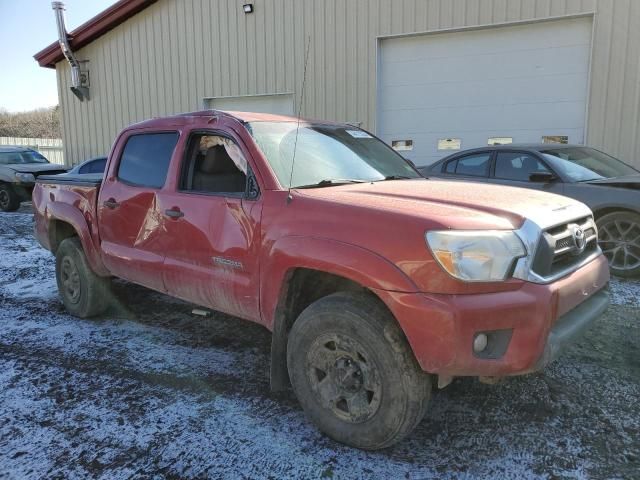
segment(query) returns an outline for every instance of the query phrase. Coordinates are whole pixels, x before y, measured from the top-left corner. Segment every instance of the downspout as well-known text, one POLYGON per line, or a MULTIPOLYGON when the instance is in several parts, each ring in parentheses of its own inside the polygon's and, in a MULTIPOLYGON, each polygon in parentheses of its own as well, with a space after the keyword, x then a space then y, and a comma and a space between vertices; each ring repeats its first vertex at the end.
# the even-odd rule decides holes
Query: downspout
POLYGON ((72 51, 68 40, 68 36, 65 25, 64 14, 64 4, 59 1, 54 1, 51 5, 56 18, 57 27, 60 47, 63 54, 69 63, 71 68, 71 85, 70 90, 82 101, 89 99, 89 88, 83 85, 80 64, 72 51))

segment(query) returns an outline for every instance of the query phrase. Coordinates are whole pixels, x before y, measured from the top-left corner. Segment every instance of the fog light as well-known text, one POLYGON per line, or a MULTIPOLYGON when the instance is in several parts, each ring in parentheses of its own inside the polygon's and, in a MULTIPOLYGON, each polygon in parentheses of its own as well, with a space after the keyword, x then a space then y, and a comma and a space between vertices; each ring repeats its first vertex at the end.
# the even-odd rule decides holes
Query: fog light
POLYGON ((482 333, 476 335, 473 342, 473 346, 474 352, 478 353, 484 351, 487 346, 488 342, 488 338, 486 334, 482 333))

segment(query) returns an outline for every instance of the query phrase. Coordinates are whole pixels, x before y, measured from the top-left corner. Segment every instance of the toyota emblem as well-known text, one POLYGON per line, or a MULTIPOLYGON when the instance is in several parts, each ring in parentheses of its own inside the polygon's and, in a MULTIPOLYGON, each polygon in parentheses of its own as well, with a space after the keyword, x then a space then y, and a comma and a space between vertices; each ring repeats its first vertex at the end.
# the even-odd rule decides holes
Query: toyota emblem
POLYGON ((580 254, 585 250, 586 246, 586 239, 585 234, 583 229, 577 226, 573 230, 573 239, 578 252, 575 253, 580 254))

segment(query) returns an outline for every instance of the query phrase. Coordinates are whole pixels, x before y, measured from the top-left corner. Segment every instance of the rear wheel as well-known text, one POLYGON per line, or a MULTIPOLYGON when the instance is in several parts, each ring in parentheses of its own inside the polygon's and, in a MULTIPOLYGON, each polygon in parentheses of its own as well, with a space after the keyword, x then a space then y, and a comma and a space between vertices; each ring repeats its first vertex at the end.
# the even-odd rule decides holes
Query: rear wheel
POLYGON ((108 278, 97 276, 90 268, 78 237, 71 237, 62 241, 56 253, 56 277, 59 293, 66 308, 72 315, 82 318, 87 318, 101 314, 108 308, 110 301, 110 282, 108 278))
POLYGON ((627 278, 640 276, 640 215, 631 212, 624 211, 607 214, 597 220, 600 246, 608 260, 612 274, 627 278))
POLYGON ((379 300, 367 294, 342 292, 322 298, 304 310, 293 326, 289 336, 287 352, 288 368, 294 390, 305 412, 319 429, 335 440, 354 447, 373 450, 387 447, 406 437, 423 418, 431 391, 430 377, 421 370, 395 320, 379 300))
POLYGON ((11 186, 11 185, 4 183, 0 184, 0 210, 7 212, 11 212, 17 210, 20 206, 20 200, 17 194, 11 186))

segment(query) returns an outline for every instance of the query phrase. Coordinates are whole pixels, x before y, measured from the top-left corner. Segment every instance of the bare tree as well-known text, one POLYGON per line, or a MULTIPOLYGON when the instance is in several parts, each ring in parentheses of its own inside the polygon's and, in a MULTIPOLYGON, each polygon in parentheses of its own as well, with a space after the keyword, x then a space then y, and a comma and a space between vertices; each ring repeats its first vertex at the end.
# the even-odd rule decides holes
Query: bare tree
POLYGON ((11 113, 6 111, 6 109, 0 109, 0 136, 15 137, 44 138, 61 138, 60 123, 60 117, 59 106, 54 107, 38 109, 32 111, 11 113))

